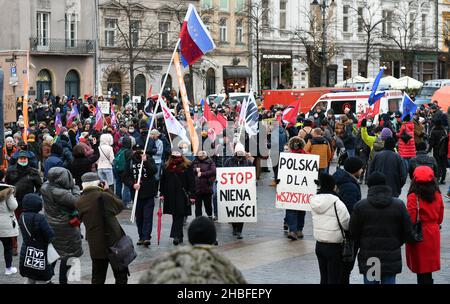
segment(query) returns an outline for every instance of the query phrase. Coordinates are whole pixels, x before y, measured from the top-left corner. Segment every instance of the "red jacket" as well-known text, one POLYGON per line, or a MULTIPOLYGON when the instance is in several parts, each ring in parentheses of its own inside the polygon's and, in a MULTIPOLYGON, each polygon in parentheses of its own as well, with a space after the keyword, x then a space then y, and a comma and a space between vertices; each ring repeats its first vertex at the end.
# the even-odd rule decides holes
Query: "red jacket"
POLYGON ((398 139, 399 138, 398 142, 399 154, 402 158, 412 158, 416 157, 416 150, 414 138, 414 126, 413 122, 408 122, 403 124, 400 130, 397 134, 398 139), (411 138, 406 144, 401 138, 402 134, 406 131, 411 137, 411 138))
MULTIPOLYGON (((420 221, 422 222, 423 236, 423 241, 412 244, 406 244, 406 257, 408 268, 415 273, 430 273, 440 270, 440 225, 443 221, 444 207, 441 193, 436 192, 434 201, 431 204, 420 199, 420 221)), ((416 223, 417 209, 416 193, 409 193, 407 201, 407 210, 410 215, 412 223, 416 223)))

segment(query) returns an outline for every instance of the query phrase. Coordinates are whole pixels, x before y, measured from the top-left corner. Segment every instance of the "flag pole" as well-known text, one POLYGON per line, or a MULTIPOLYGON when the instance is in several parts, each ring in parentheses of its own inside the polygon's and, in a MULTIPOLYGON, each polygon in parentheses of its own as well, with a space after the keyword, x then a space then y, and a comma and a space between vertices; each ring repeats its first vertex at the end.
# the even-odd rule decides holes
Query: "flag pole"
MULTIPOLYGON (((177 41, 166 72, 163 83, 162 83, 160 91, 158 96, 158 100, 155 106, 154 113, 152 117, 151 122, 149 126, 149 132, 148 132, 144 148, 144 153, 146 153, 150 136, 150 132, 152 128, 155 121, 156 115, 156 113, 160 104, 160 100, 167 80, 175 55, 177 52, 181 40, 180 37, 177 41)), ((135 220, 135 216, 137 201, 139 190, 135 190, 135 194, 133 204, 130 220, 133 224, 135 220)), ((142 176, 142 174, 143 160, 141 160, 138 177, 137 184, 140 184, 142 176)))

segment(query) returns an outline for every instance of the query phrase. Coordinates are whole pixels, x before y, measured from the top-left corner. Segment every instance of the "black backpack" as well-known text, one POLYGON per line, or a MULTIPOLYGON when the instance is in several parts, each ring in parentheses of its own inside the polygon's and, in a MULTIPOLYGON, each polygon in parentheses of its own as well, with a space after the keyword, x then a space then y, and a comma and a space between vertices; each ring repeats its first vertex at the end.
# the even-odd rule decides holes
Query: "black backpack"
POLYGON ((442 136, 440 139, 438 147, 438 153, 439 157, 447 157, 448 153, 448 142, 449 144, 448 138, 448 134, 446 130, 445 132, 445 136, 442 136))

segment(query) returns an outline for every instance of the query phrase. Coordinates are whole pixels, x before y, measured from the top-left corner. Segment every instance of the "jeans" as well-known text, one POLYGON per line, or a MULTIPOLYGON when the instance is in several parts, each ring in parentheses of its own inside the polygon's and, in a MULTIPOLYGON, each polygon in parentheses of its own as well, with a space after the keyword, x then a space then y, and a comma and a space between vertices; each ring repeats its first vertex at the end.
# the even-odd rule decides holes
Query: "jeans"
POLYGON ((204 204, 207 216, 211 217, 212 215, 212 204, 211 200, 212 198, 211 194, 199 194, 195 196, 197 197, 195 204, 195 216, 198 217, 202 216, 202 207, 204 204))
POLYGON ((114 172, 115 186, 115 192, 117 196, 123 200, 123 203, 125 207, 126 207, 129 202, 131 202, 131 191, 129 187, 123 184, 119 175, 115 173, 114 172))
POLYGON ((12 266, 13 256, 13 238, 11 237, 7 237, 9 238, 0 238, 1 243, 2 242, 4 249, 4 254, 5 264, 6 268, 10 268, 12 266))
POLYGON ((160 177, 161 170, 162 164, 160 163, 155 163, 156 168, 156 172, 154 176, 156 181, 159 181, 160 177))
POLYGON ((111 186, 114 185, 114 176, 112 168, 104 168, 102 169, 98 169, 98 175, 101 181, 106 181, 110 187, 111 186))
POLYGON ((404 166, 406 168, 406 172, 409 172, 409 167, 411 158, 403 158, 404 166))
POLYGON ((381 280, 380 281, 374 280, 376 281, 369 281, 366 276, 365 274, 364 276, 364 284, 369 285, 389 284, 396 284, 396 276, 394 275, 389 275, 381 276, 381 280))
POLYGON ((143 199, 138 199, 136 207, 136 223, 138 231, 139 239, 142 240, 150 240, 152 231, 153 221, 153 213, 155 204, 154 201, 154 197, 143 199))
MULTIPOLYGON (((71 267, 72 266, 67 264, 68 260, 68 258, 61 258, 60 263, 59 280, 59 284, 67 284, 67 274, 71 267)), ((57 267, 56 266, 57 262, 55 262, 52 264, 53 270, 57 267)))
MULTIPOLYGON (((105 283, 109 261, 108 259, 92 259, 92 276, 91 283, 94 284, 103 284, 105 283)), ((128 268, 124 271, 118 272, 113 269, 113 273, 115 278, 115 283, 118 284, 127 284, 128 276, 127 278, 128 272, 128 268)))
POLYGON ((287 223, 289 227, 289 231, 292 232, 302 231, 304 226, 304 221, 306 212, 305 211, 291 210, 286 210, 286 215, 287 223))
POLYGON ((316 242, 315 252, 318 259, 320 274, 320 284, 339 284, 343 267, 342 256, 342 245, 335 243, 328 243, 316 242))
POLYGON ((214 182, 213 186, 212 203, 213 201, 214 216, 216 217, 218 216, 217 197, 217 182, 214 182))

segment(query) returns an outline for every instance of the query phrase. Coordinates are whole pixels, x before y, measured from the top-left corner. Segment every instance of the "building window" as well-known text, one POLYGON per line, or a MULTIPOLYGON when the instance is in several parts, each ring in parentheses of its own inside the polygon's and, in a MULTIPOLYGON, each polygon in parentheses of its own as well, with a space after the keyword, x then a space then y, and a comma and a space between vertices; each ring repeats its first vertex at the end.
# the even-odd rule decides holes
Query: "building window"
POLYGON ((220 0, 220 10, 223 11, 228 11, 229 9, 229 5, 228 0, 220 0))
POLYGON ((37 15, 37 31, 38 45, 41 46, 48 46, 49 44, 50 28, 50 14, 48 13, 38 12, 37 15))
MULTIPOLYGON (((169 91, 172 89, 172 78, 170 74, 168 76, 167 74, 167 79, 164 87, 164 91, 170 90, 169 91)), ((163 85, 164 79, 166 74, 164 74, 161 79, 161 86, 163 85)))
POLYGON ((343 61, 343 80, 346 80, 352 77, 352 60, 350 59, 346 59, 344 60, 343 61))
POLYGON ((212 0, 202 0, 201 5, 202 9, 206 10, 208 9, 212 9, 212 0))
POLYGON ((78 72, 74 70, 70 70, 67 74, 65 78, 65 95, 68 96, 76 96, 76 97, 80 96, 80 78, 78 72))
POLYGON ((360 76, 367 77, 367 65, 366 60, 358 60, 358 73, 360 76))
POLYGON ((421 32, 422 39, 423 38, 427 37, 426 36, 427 28, 427 16, 426 14, 422 14, 421 32))
POLYGON ((220 21, 220 42, 226 42, 227 40, 227 20, 224 18, 223 17, 220 21))
POLYGON ((268 28, 269 26, 269 0, 262 0, 262 25, 263 27, 268 28))
POLYGON ((348 5, 344 5, 343 8, 343 32, 347 33, 349 30, 349 7, 348 5))
POLYGON ((208 69, 206 77, 206 95, 208 96, 216 93, 216 82, 215 71, 213 68, 209 68, 211 69, 208 69))
POLYGON ((132 20, 130 21, 131 35, 131 43, 132 47, 138 47, 139 45, 139 35, 140 25, 140 21, 136 20, 132 20))
POLYGON ((166 48, 168 47, 169 37, 169 23, 167 22, 160 22, 159 25, 159 47, 162 48, 166 48))
POLYGON ((359 33, 363 32, 364 28, 363 12, 363 8, 362 7, 358 7, 358 33, 359 33))
POLYGON ((245 9, 245 0, 236 0, 236 11, 239 12, 243 12, 245 9))
POLYGON ((237 19, 236 26, 236 43, 238 44, 242 44, 243 42, 243 23, 242 19, 238 20, 237 19))
POLYGON ((142 96, 146 97, 146 79, 144 75, 140 74, 135 77, 134 88, 134 95, 137 96, 142 96))
POLYGON ((392 15, 393 15, 392 11, 384 10, 383 9, 382 16, 383 14, 382 31, 383 35, 392 35, 392 15))
POLYGON ((408 27, 409 34, 409 38, 410 40, 414 39, 415 33, 415 26, 416 14, 414 13, 410 13, 409 18, 409 29, 408 27))
POLYGON ((209 17, 205 17, 204 19, 203 17, 203 22, 205 26, 209 33, 210 32, 211 34, 211 28, 210 19, 209 17))
POLYGON ((77 31, 77 18, 75 14, 66 14, 65 18, 66 40, 66 47, 76 47, 77 31))
POLYGON ((36 78, 37 98, 39 100, 44 97, 45 93, 49 91, 51 91, 52 85, 52 78, 50 72, 46 69, 42 69, 38 74, 37 78, 36 78))
POLYGON ((287 1, 285 0, 280 0, 280 29, 286 29, 286 21, 287 17, 286 12, 287 1))
POLYGON ((107 80, 107 85, 108 95, 111 94, 111 99, 121 101, 122 97, 122 78, 120 73, 116 71, 113 71, 109 76, 107 80))
POLYGON ((115 45, 115 39, 116 31, 117 19, 105 19, 105 46, 108 47, 114 47, 115 45))

